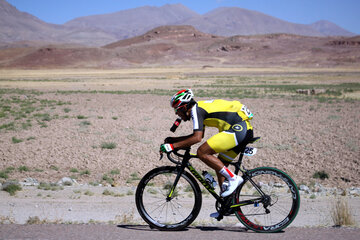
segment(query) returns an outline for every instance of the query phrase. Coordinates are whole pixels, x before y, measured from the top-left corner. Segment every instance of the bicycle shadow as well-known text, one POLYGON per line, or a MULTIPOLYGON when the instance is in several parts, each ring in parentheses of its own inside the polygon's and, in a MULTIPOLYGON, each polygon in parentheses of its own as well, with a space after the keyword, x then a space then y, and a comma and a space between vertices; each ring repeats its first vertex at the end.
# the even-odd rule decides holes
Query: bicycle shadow
MULTIPOLYGON (((244 227, 240 227, 222 226, 191 226, 182 230, 178 230, 175 232, 184 232, 193 229, 201 231, 218 231, 237 232, 248 232, 248 229, 244 227)), ((129 230, 142 231, 160 231, 160 230, 153 228, 151 228, 147 225, 134 225, 124 224, 120 224, 116 227, 127 229, 129 230)))
POLYGON ((201 231, 220 231, 237 232, 247 232, 248 230, 248 229, 244 227, 240 227, 222 226, 196 226, 194 227, 189 227, 192 228, 197 229, 201 231))
MULTIPOLYGON (((220 231, 235 232, 242 233, 240 232, 247 233, 257 233, 257 232, 250 230, 245 227, 227 226, 199 226, 197 227, 190 227, 188 228, 198 229, 202 231, 220 231)), ((280 233, 284 233, 284 230, 281 230, 281 231, 274 233, 270 233, 273 234, 280 233)))
MULTIPOLYGON (((152 228, 148 225, 130 225, 124 224, 121 224, 117 225, 117 227, 126 229, 130 230, 143 231, 159 231, 160 233, 160 230, 153 228, 152 228)), ((186 231, 188 231, 188 228, 186 228, 182 230, 178 230, 177 232, 186 231)))

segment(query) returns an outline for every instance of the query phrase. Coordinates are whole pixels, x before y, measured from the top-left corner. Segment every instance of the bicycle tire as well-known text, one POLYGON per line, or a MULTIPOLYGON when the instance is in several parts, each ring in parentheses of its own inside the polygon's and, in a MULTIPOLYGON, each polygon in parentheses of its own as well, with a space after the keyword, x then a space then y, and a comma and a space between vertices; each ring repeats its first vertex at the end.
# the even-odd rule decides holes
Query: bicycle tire
POLYGON ((202 201, 202 197, 200 187, 196 181, 188 172, 184 171, 181 176, 174 192, 174 195, 170 201, 166 199, 178 173, 178 168, 171 166, 165 166, 163 167, 155 168, 146 174, 140 181, 135 194, 137 210, 142 218, 146 222, 152 227, 161 230, 180 230, 185 228, 193 222, 200 212, 202 201))
MULTIPOLYGON (((270 211, 267 213, 263 202, 250 205, 240 206, 235 212, 235 214, 241 223, 248 228, 254 231, 267 233, 278 232, 287 227, 295 218, 300 207, 300 195, 297 186, 290 176, 278 169, 269 167, 260 167, 249 171, 250 178, 260 187, 262 191, 270 197, 269 206, 266 208, 270 211)), ((260 194, 253 186, 247 178, 241 185, 237 188, 233 201, 235 205, 241 201, 250 199, 259 198, 260 194)))

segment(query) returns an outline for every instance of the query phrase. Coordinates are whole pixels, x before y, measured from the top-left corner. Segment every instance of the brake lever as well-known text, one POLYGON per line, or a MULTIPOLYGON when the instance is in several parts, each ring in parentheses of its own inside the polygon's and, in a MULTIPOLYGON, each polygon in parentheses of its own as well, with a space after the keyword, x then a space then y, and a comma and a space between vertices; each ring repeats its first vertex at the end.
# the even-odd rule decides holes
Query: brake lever
POLYGON ((160 156, 159 161, 163 158, 163 152, 160 152, 160 156))

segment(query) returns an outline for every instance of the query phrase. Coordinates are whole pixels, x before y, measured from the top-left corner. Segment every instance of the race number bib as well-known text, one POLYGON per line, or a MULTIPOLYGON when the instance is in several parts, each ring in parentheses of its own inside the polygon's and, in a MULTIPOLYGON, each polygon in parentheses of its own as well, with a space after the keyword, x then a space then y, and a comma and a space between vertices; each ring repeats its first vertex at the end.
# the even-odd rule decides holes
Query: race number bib
POLYGON ((244 155, 249 156, 254 156, 257 152, 257 148, 250 147, 246 147, 244 151, 244 155))
POLYGON ((244 105, 243 105, 241 109, 241 110, 248 118, 249 119, 251 120, 253 117, 253 115, 249 109, 244 105))

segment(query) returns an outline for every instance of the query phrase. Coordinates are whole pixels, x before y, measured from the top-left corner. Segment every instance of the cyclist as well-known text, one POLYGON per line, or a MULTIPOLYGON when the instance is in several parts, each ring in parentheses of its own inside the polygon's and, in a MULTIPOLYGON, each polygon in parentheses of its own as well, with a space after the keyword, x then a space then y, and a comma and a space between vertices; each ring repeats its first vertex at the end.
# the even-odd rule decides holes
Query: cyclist
POLYGON ((169 137, 165 139, 165 143, 160 145, 160 151, 167 153, 177 149, 189 147, 201 141, 204 135, 205 126, 211 127, 215 127, 219 129, 219 133, 210 138, 198 148, 197 153, 198 157, 206 164, 215 170, 217 175, 222 197, 226 197, 232 194, 235 190, 243 181, 242 177, 236 175, 230 170, 227 167, 232 160, 239 154, 242 144, 253 137, 253 128, 248 120, 252 119, 253 115, 243 104, 238 101, 228 101, 220 99, 195 102, 193 93, 191 89, 185 89, 177 92, 172 98, 170 102, 176 113, 182 120, 187 121, 192 119, 193 123, 193 132, 191 135, 178 137, 169 137), (227 189, 223 189, 222 185, 226 178, 229 181, 227 189), (218 154, 218 157, 213 155, 218 154))

